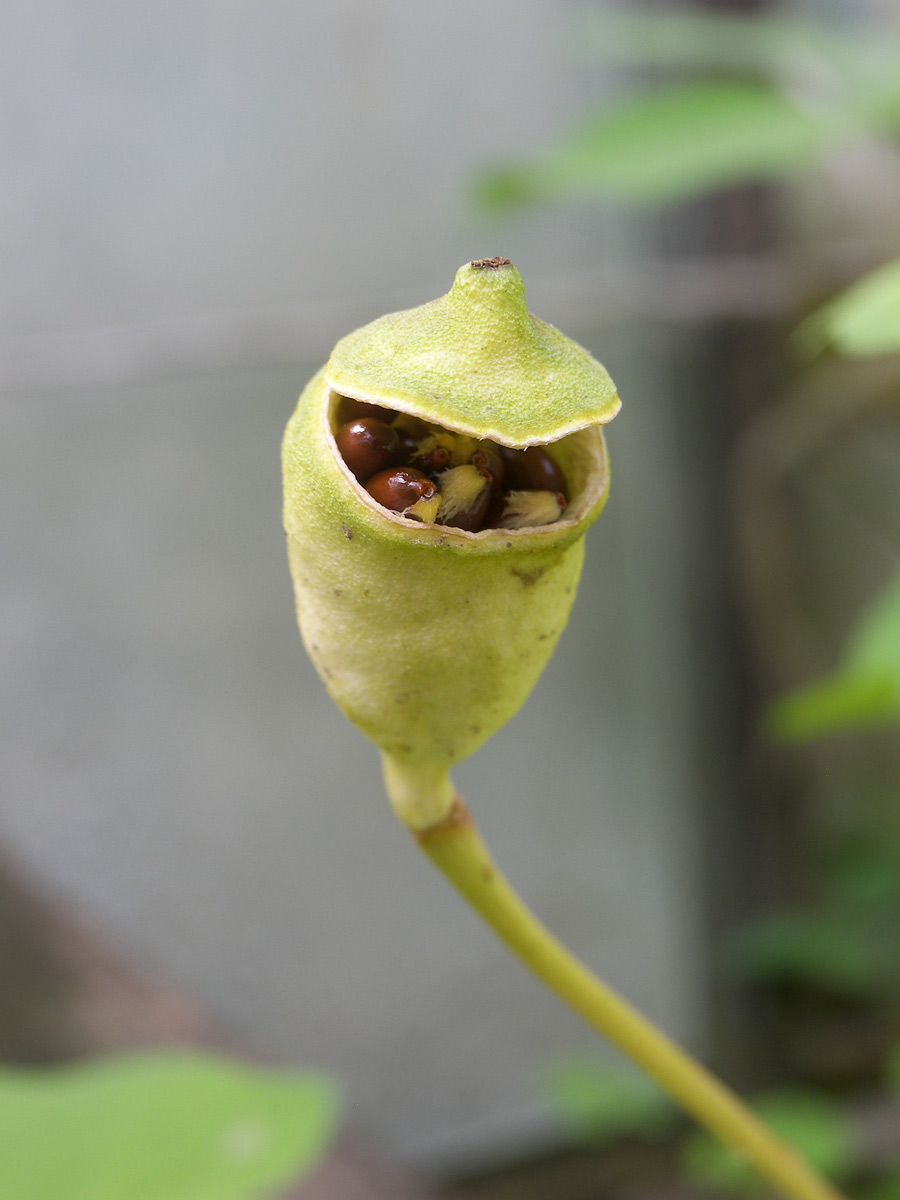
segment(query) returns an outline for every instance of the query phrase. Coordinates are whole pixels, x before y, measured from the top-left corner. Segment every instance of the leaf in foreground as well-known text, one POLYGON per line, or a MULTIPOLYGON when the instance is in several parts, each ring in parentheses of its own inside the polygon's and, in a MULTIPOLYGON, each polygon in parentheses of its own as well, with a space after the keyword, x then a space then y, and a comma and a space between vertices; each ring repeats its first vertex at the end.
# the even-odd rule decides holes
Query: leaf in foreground
POLYGON ((326 1077, 308 1073, 256 1069, 197 1052, 173 1052, 97 1061, 59 1068, 0 1070, 0 1195, 18 1200, 206 1200, 243 1200, 289 1183, 312 1168, 324 1152, 336 1124, 337 1102, 335 1087, 326 1077))

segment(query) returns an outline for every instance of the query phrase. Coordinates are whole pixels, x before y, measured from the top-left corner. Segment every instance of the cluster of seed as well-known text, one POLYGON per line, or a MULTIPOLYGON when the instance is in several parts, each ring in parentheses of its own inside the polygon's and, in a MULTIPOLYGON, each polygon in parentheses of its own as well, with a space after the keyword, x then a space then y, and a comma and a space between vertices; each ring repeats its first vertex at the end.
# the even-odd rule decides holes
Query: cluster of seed
POLYGON ((474 532, 487 528, 516 529, 553 523, 563 514, 569 500, 564 472, 543 446, 515 449, 448 430, 413 416, 348 397, 341 397, 338 405, 336 443, 346 465, 380 506, 409 518, 474 532))

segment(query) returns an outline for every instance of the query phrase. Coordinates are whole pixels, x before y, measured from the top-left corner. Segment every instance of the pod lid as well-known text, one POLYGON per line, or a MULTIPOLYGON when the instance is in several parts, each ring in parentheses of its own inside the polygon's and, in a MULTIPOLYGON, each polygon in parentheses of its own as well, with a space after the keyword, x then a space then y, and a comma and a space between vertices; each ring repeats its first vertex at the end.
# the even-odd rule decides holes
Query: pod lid
POLYGON ((427 304, 379 318, 338 341, 326 368, 326 377, 335 391, 415 414, 450 428, 517 446, 553 441, 576 430, 611 420, 621 407, 616 388, 604 367, 580 345, 528 312, 522 277, 509 260, 497 258, 468 263, 459 269, 449 294, 427 304))

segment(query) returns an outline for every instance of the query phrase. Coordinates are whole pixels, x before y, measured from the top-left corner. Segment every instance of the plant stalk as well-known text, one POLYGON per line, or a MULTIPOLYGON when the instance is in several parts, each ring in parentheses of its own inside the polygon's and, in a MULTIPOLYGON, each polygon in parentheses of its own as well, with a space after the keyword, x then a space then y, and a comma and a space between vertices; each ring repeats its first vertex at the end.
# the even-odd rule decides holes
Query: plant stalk
POLYGON ((449 816, 424 830, 412 830, 422 849, 506 944, 543 982, 652 1076, 700 1122, 749 1159, 763 1176, 791 1200, 841 1200, 840 1194, 812 1170, 794 1150, 774 1135, 726 1086, 589 971, 535 917, 497 869, 463 801, 457 797, 449 816))

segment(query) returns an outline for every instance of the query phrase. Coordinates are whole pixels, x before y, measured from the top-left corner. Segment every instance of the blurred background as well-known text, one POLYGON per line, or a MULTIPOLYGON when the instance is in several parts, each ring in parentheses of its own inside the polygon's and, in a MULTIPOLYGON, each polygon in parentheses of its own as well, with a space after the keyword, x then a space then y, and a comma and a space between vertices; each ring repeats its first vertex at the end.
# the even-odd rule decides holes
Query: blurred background
POLYGON ((793 329, 830 296, 899 252, 898 14, 888 0, 769 10, 755 4, 705 4, 695 25, 673 23, 672 9, 536 0, 421 5, 410 0, 42 4, 12 2, 0 11, 2 159, 0 266, 0 781, 0 1053, 11 1063, 46 1062, 114 1047, 214 1037, 270 1061, 319 1066, 343 1081, 349 1128, 386 1163, 449 1187, 579 1144, 619 1146, 604 1133, 603 1081, 618 1060, 506 958, 410 844, 385 803, 376 754, 328 701, 297 637, 280 520, 279 439, 301 389, 340 336, 366 320, 443 294, 463 261, 502 253, 523 272, 531 310, 588 346, 617 380, 624 406, 610 430, 613 496, 589 539, 586 573, 569 631, 525 711, 456 775, 498 860, 540 915, 620 992, 746 1091, 790 1082, 821 1098, 879 1095, 897 1033, 896 688, 837 705, 828 689, 765 722, 770 700, 835 668, 855 627, 900 566, 900 366, 890 347, 799 357, 786 347, 793 329))

